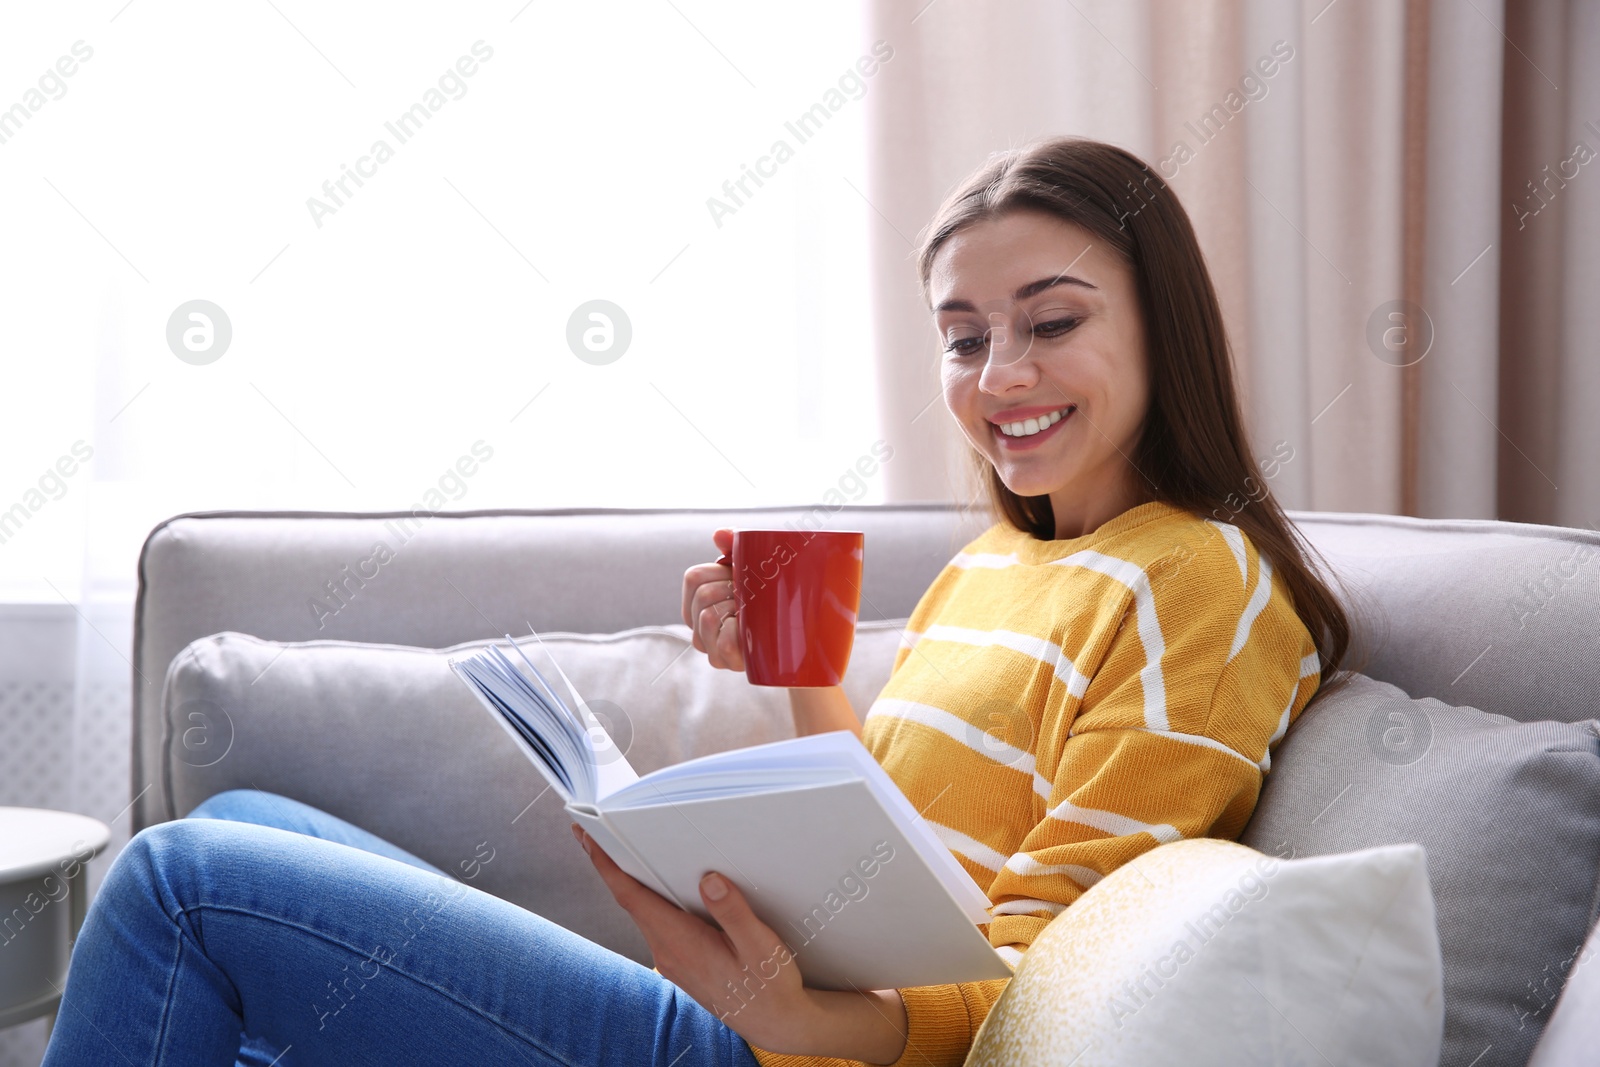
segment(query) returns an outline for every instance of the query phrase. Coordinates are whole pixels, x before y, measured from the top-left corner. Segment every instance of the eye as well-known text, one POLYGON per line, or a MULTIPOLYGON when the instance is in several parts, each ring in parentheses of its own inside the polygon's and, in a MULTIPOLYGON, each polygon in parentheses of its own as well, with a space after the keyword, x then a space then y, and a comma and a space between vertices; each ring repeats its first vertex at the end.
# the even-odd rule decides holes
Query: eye
POLYGON ((952 337, 944 348, 945 352, 958 356, 966 356, 974 354, 985 346, 985 335, 972 335, 970 336, 952 337))
POLYGON ((1033 334, 1048 338, 1058 337, 1069 332, 1081 323, 1082 319, 1070 316, 1038 324, 1033 327, 1033 334))

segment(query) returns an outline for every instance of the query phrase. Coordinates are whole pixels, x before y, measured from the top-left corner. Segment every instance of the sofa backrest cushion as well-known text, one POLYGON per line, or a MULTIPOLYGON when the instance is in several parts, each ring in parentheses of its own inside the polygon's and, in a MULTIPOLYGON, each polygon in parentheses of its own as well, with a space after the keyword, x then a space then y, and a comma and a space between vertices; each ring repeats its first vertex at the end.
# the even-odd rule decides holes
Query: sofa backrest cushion
POLYGON ((221 512, 176 516, 152 530, 141 552, 139 600, 135 608, 132 784, 134 830, 160 820, 172 804, 161 793, 160 759, 162 686, 169 665, 191 641, 230 630, 279 641, 337 640, 437 648, 535 630, 597 634, 681 622, 681 576, 688 566, 717 558, 710 532, 719 527, 758 529, 850 529, 865 533, 861 618, 904 618, 949 558, 988 524, 983 516, 939 504, 878 507, 841 506, 729 509, 561 509, 488 512, 393 513, 221 512))
MULTIPOLYGON (((331 639, 435 647, 536 629, 600 633, 679 621, 679 577, 686 566, 714 558, 708 532, 717 527, 865 530, 862 618, 906 617, 947 560, 991 521, 981 511, 931 504, 696 510, 551 509, 542 511, 406 513, 219 512, 176 516, 153 529, 142 550, 134 628, 133 759, 131 790, 135 830, 158 820, 170 805, 160 785, 161 685, 169 664, 191 641, 224 630, 283 641, 331 639)), ((1289 515, 1347 585, 1360 657, 1353 667, 1406 690, 1519 718, 1582 719, 1594 714, 1588 702, 1600 681, 1600 533, 1517 523, 1295 511, 1289 515)))
POLYGON ((1451 706, 1431 698, 1413 700, 1393 685, 1356 675, 1349 687, 1314 699, 1276 750, 1255 814, 1240 838, 1242 843, 1276 855, 1321 855, 1414 841, 1426 849, 1443 953, 1446 1018, 1444 1063, 1525 1063, 1554 1004, 1543 980, 1578 953, 1594 918, 1600 854, 1600 722, 1521 722, 1468 707, 1451 706))
POLYGON ((1375 515, 1290 512, 1290 517, 1336 572, 1338 592, 1348 605, 1357 637, 1347 668, 1394 684, 1413 697, 1430 697, 1524 720, 1584 720, 1596 714, 1594 695, 1600 691, 1600 532, 1588 530, 1483 520, 1444 520, 1375 515))

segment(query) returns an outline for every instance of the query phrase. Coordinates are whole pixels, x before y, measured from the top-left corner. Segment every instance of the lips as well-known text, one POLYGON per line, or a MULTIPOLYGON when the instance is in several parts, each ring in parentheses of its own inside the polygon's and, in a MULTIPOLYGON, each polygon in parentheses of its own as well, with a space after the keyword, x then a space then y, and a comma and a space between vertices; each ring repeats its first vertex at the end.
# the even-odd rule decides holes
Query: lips
POLYGON ((996 425, 1010 438, 1030 436, 1049 428, 1071 412, 1071 406, 1066 406, 1037 417, 1030 417, 1023 420, 1004 422, 996 421, 996 425))
MULTIPOLYGON (((1008 436, 998 425, 991 421, 991 432, 1002 448, 1008 451, 1018 451, 1036 448, 1057 434, 1063 425, 1067 424, 1076 412, 1076 406, 1069 406, 1059 420, 1045 428, 1024 436, 1008 436)), ((1057 408, 1044 409, 1014 409, 1018 411, 1040 410, 1047 415, 1063 409, 1057 408)), ((1017 421, 1014 416, 1008 419, 1008 425, 1017 421)))
POLYGON ((1068 403, 1059 403, 1055 405, 1022 407, 1007 409, 988 417, 988 421, 994 424, 999 425, 1020 421, 1024 421, 1029 418, 1038 418, 1076 405, 1068 403))

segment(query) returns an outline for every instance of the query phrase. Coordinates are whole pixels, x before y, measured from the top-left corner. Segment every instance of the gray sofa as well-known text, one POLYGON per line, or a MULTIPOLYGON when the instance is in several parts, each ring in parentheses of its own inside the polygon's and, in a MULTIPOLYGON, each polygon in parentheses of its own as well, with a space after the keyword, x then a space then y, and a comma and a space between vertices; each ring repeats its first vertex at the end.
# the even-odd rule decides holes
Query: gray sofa
MULTIPOLYGON (((645 946, 572 844, 559 803, 446 667, 447 648, 537 630, 586 696, 604 708, 640 772, 704 752, 788 735, 785 695, 706 668, 677 624, 682 570, 713 557, 712 528, 815 526, 866 531, 862 624, 845 687, 862 714, 886 677, 902 620, 945 561, 986 524, 982 517, 935 504, 875 508, 636 511, 572 510, 420 514, 212 513, 177 516, 153 530, 141 554, 135 626, 133 764, 135 828, 181 816, 208 794, 248 786, 294 795, 383 834, 453 874, 641 960, 645 946)), ((1403 691, 1365 689, 1312 723, 1316 702, 1280 747, 1246 843, 1265 849, 1291 841, 1301 854, 1416 838, 1428 846, 1445 956, 1447 1023, 1442 1064, 1591 1063, 1600 1033, 1600 936, 1586 942, 1600 899, 1600 744, 1590 723, 1600 712, 1600 540, 1592 531, 1481 521, 1425 521, 1374 515, 1291 513, 1343 584, 1359 637, 1352 666, 1403 691), (1391 719, 1414 749, 1386 750, 1391 719), (1521 790, 1508 802, 1479 789, 1521 790), (1373 692, 1390 702, 1366 717, 1373 692)))

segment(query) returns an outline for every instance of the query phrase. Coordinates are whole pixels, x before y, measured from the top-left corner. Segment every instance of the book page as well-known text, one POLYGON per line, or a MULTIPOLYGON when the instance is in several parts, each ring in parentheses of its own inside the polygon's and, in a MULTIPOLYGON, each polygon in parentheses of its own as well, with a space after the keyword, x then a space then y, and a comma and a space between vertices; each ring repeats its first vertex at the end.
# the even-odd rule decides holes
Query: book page
POLYGON ((824 989, 883 989, 1010 977, 1011 970, 864 782, 855 780, 748 795, 603 809, 606 822, 637 851, 653 873, 687 909, 708 919, 697 888, 704 874, 715 869, 744 891, 757 915, 787 943, 809 987, 824 989))
POLYGON ((925 858, 974 925, 990 922, 990 899, 938 837, 855 735, 845 731, 834 731, 713 754, 657 770, 617 793, 609 795, 603 805, 609 812, 637 804, 655 804, 684 797, 709 795, 712 785, 721 795, 756 794, 789 785, 796 777, 808 777, 819 784, 844 778, 866 782, 880 809, 925 858))
POLYGON ((537 630, 528 627, 571 697, 571 701, 563 701, 562 695, 549 685, 519 644, 507 633, 506 638, 534 675, 546 688, 550 698, 582 734, 578 755, 585 765, 581 772, 587 783, 580 800, 600 800, 638 780, 638 774, 606 729, 589 709, 589 704, 546 647, 537 630))
MULTIPOLYGON (((604 727, 593 714, 553 656, 546 651, 552 665, 571 695, 571 703, 562 701, 562 705, 581 724, 588 742, 589 757, 594 767, 595 799, 602 799, 639 780, 639 776, 604 727)), ((559 702, 560 694, 552 693, 559 702)))

